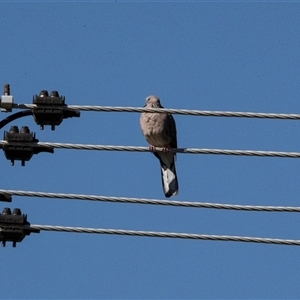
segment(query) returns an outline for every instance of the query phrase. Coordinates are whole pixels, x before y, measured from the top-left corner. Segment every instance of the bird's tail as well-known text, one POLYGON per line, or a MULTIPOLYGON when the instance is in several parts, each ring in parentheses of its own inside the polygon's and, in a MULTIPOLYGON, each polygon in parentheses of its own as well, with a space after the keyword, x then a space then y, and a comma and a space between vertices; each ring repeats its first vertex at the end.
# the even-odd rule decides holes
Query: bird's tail
POLYGON ((176 173, 175 162, 175 157, 174 153, 168 152, 170 153, 165 153, 161 152, 159 153, 155 153, 159 159, 160 160, 161 168, 161 173, 163 190, 166 197, 169 198, 170 196, 174 196, 178 194, 178 181, 176 173))

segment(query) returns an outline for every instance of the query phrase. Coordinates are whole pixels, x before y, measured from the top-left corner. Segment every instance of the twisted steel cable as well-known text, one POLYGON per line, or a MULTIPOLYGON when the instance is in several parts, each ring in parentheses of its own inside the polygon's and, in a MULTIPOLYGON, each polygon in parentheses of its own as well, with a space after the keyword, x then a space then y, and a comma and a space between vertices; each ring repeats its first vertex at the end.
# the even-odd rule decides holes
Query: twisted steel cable
POLYGON ((281 239, 267 238, 239 236, 217 235, 195 234, 166 232, 144 231, 125 230, 113 229, 85 228, 83 227, 66 227, 62 226, 42 225, 31 225, 30 228, 48 231, 50 231, 76 233, 104 234, 132 236, 147 237, 170 238, 186 239, 203 240, 220 241, 243 242, 261 243, 265 244, 288 245, 293 245, 300 246, 300 240, 281 239))
POLYGON ((103 202, 124 203, 139 204, 158 205, 178 207, 197 208, 223 209, 230 210, 250 211, 273 212, 300 212, 300 207, 280 206, 261 206, 247 205, 225 204, 218 203, 198 202, 179 201, 167 200, 151 199, 139 198, 117 197, 99 196, 95 195, 73 194, 58 193, 38 192, 32 191, 10 190, 0 189, 0 194, 15 196, 26 197, 35 197, 57 199, 80 200, 98 201, 103 202))
MULTIPOLYGON (((292 158, 300 158, 300 152, 289 152, 267 151, 245 150, 238 150, 216 149, 194 148, 170 148, 169 151, 177 153, 192 154, 203 154, 224 155, 247 156, 273 157, 292 158)), ((111 151, 116 151, 139 152, 150 152, 153 151, 148 148, 150 147, 126 146, 100 145, 86 144, 57 143, 44 142, 37 142, 38 145, 51 147, 61 149, 86 150, 111 151)), ((156 146, 155 151, 163 151, 163 148, 157 147, 156 146)), ((0 145, 8 144, 4 140, 0 141, 0 145)))
MULTIPOLYGON (((145 112, 168 113, 181 115, 202 116, 229 117, 257 118, 275 119, 300 120, 300 114, 291 114, 269 113, 243 112, 223 111, 212 111, 196 110, 178 109, 156 108, 130 107, 106 106, 94 106, 72 105, 66 106, 71 109, 84 111, 105 112, 145 112)), ((34 108, 36 106, 33 104, 13 104, 13 108, 22 109, 30 108, 34 108)))

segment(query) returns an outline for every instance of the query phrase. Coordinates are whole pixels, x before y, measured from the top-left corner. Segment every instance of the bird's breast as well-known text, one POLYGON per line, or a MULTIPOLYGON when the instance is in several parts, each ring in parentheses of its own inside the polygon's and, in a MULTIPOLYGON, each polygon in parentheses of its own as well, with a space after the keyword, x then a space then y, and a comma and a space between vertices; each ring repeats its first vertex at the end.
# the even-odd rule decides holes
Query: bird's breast
POLYGON ((167 147, 169 143, 169 138, 166 134, 166 129, 165 122, 166 118, 160 118, 162 117, 158 115, 160 114, 150 113, 146 113, 141 117, 144 118, 142 123, 142 121, 141 120, 141 125, 142 131, 149 144, 159 147, 167 147))

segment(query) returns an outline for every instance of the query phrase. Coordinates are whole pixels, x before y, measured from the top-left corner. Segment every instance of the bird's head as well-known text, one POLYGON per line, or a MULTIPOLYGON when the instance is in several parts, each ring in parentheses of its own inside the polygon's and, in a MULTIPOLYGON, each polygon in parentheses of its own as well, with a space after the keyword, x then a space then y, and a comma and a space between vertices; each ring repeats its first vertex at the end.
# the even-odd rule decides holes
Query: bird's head
POLYGON ((154 95, 151 95, 146 98, 146 103, 144 107, 151 108, 163 108, 158 97, 154 95))

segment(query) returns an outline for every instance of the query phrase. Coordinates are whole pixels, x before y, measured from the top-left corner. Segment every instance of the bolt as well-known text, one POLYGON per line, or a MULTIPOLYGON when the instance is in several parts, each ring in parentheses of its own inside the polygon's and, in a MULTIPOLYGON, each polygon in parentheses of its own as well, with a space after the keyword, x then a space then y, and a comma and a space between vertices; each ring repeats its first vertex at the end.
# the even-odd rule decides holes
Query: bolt
POLYGON ((23 126, 21 129, 20 133, 30 133, 29 127, 27 126, 23 126))
POLYGON ((19 133, 19 131, 18 126, 11 126, 10 130, 8 131, 11 133, 19 133))
POLYGON ((5 84, 4 87, 4 95, 7 95, 5 96, 10 95, 10 85, 9 84, 5 84))
POLYGON ((59 95, 58 91, 53 91, 50 93, 50 97, 59 97, 59 95))
POLYGON ((42 90, 39 95, 39 97, 48 97, 49 95, 47 90, 42 90))
POLYGON ((7 207, 3 209, 2 214, 9 215, 11 215, 11 211, 10 208, 7 207))
POLYGON ((15 210, 14 208, 12 214, 15 215, 21 215, 21 210, 19 208, 15 208, 15 210))

